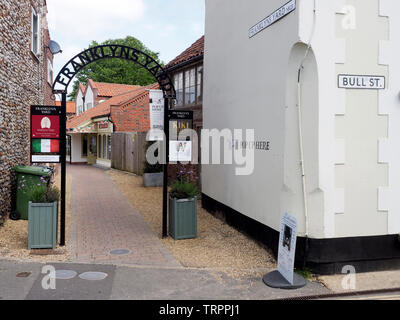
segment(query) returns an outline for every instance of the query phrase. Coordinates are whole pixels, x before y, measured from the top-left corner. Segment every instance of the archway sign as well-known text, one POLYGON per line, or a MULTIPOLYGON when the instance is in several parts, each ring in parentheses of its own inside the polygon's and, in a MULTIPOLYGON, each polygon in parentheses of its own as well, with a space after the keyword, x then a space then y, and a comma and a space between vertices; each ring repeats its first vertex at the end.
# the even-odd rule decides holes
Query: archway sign
MULTIPOLYGON (((164 98, 164 128, 168 128, 168 113, 170 102, 176 98, 176 92, 173 84, 170 78, 162 66, 148 54, 134 48, 122 45, 111 44, 109 45, 103 45, 90 48, 80 53, 67 62, 56 77, 52 88, 53 94, 61 94, 61 141, 60 145, 61 153, 61 200, 60 243, 61 247, 65 245, 65 205, 66 199, 65 195, 66 191, 66 111, 67 89, 73 79, 83 68, 92 63, 104 59, 117 58, 131 61, 143 67, 154 76, 163 92, 164 98)), ((163 195, 163 236, 167 237, 167 209, 168 193, 167 189, 168 181, 168 163, 169 143, 164 143, 165 153, 163 195)), ((166 141, 169 141, 169 130, 165 129, 166 141)))

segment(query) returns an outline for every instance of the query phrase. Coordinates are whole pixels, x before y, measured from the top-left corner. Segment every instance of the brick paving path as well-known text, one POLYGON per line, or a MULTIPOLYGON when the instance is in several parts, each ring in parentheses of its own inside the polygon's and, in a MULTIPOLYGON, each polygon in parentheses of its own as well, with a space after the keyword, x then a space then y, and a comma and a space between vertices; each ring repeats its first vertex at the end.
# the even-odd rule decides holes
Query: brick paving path
POLYGON ((69 235, 67 241, 73 253, 74 261, 78 262, 93 263, 129 264, 151 266, 182 267, 179 263, 152 232, 150 228, 143 220, 139 214, 133 209, 125 198, 119 191, 117 187, 102 169, 81 165, 67 167, 67 173, 72 177, 71 200, 71 214, 72 218, 69 235), (109 251, 119 249, 127 249, 131 251, 129 255, 116 256, 110 255, 109 251))

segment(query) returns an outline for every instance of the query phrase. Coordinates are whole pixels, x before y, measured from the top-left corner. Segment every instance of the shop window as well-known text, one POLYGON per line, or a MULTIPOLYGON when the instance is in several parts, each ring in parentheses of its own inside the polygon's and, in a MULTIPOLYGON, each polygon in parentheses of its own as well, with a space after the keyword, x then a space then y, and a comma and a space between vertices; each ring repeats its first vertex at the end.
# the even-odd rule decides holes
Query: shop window
POLYGON ((87 157, 88 145, 88 138, 87 134, 83 134, 82 137, 82 157, 87 157))
POLYGON ((112 143, 111 136, 108 136, 108 160, 111 160, 111 151, 112 143))
POLYGON ((202 101, 203 81, 203 66, 199 66, 197 69, 197 79, 196 86, 197 84, 196 94, 197 102, 201 102, 202 101))
POLYGON ((201 103, 203 96, 203 66, 200 66, 192 68, 186 70, 186 71, 175 74, 174 79, 174 83, 176 91, 176 105, 174 106, 180 107, 186 105, 192 105, 196 103, 201 103))
POLYGON ((103 136, 103 149, 102 158, 105 159, 107 158, 107 136, 103 136))
POLYGON ((176 91, 176 106, 182 106, 183 104, 183 82, 183 72, 180 72, 174 76, 174 84, 176 91))
POLYGON ((195 68, 185 71, 185 99, 184 104, 193 104, 195 101, 196 95, 195 97, 196 83, 196 79, 195 75, 196 73, 195 68))

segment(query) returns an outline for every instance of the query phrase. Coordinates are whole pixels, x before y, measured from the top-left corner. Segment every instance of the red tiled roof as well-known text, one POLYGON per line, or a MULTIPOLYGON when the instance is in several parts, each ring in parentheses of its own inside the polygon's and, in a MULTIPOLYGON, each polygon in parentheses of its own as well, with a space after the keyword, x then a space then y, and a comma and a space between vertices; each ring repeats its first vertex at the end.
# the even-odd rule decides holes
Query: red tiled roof
POLYGON ((190 60, 196 57, 200 56, 204 54, 204 36, 203 36, 199 39, 187 49, 182 53, 166 65, 166 69, 170 68, 177 65, 190 60))
POLYGON ((147 92, 147 90, 156 89, 159 87, 158 83, 143 87, 139 87, 133 90, 117 95, 102 103, 101 103, 85 112, 67 121, 67 129, 72 129, 76 127, 85 123, 94 118, 110 115, 112 106, 123 106, 128 104, 139 97, 147 92))
POLYGON ((95 82, 91 79, 88 80, 88 85, 90 84, 93 89, 97 89, 98 91, 98 96, 105 97, 112 97, 123 93, 141 88, 141 86, 135 85, 117 84, 113 83, 109 83, 95 82))
MULTIPOLYGON (((69 114, 75 114, 76 112, 76 103, 73 101, 67 101, 66 108, 66 113, 69 114)), ((56 101, 56 106, 61 107, 61 101, 56 101)))

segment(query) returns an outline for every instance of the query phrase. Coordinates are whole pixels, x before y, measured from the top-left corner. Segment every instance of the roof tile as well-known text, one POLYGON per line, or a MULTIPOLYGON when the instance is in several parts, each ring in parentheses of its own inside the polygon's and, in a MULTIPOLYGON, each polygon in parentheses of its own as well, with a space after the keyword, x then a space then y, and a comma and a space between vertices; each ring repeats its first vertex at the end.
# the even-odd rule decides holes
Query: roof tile
POLYGON ((204 36, 203 36, 199 39, 187 49, 182 53, 167 64, 165 68, 167 69, 182 63, 190 60, 198 56, 200 56, 204 54, 204 36))

